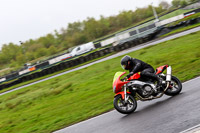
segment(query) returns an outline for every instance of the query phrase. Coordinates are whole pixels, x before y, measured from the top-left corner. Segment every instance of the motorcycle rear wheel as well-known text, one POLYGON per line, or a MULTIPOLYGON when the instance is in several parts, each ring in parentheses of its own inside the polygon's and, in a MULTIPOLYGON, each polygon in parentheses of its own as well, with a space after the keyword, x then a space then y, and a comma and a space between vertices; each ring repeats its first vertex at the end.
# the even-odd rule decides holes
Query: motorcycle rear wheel
POLYGON ((169 96, 173 96, 177 95, 181 92, 182 88, 182 84, 179 79, 174 76, 172 76, 171 81, 171 83, 169 87, 166 91, 165 94, 169 96))
POLYGON ((113 104, 114 104, 114 108, 119 112, 125 114, 129 114, 135 111, 137 107, 137 102, 133 96, 128 94, 127 93, 128 99, 126 104, 125 102, 122 98, 121 95, 117 95, 114 99, 113 104))

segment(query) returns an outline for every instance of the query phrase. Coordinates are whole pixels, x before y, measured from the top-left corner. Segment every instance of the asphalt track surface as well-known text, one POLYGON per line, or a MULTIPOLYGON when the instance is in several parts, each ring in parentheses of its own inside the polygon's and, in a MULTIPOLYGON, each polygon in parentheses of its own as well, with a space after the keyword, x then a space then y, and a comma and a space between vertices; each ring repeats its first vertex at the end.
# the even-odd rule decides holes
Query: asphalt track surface
POLYGON ((138 46, 130 48, 130 49, 125 50, 118 53, 105 58, 99 60, 88 64, 71 70, 55 75, 38 81, 22 86, 5 92, 1 93, 0 92, 0 96, 20 89, 26 87, 42 82, 59 76, 69 73, 74 71, 79 70, 83 68, 85 68, 94 64, 98 63, 114 58, 128 53, 131 52, 147 47, 153 45, 163 42, 176 38, 189 34, 195 32, 200 31, 200 27, 197 27, 180 33, 178 33, 174 35, 169 36, 161 39, 153 40, 153 41, 138 45, 138 46))
POLYGON ((164 96, 160 98, 155 100, 142 102, 140 101, 138 102, 138 106, 135 112, 128 115, 121 114, 115 110, 93 118, 79 123, 66 128, 55 132, 56 133, 178 133, 197 125, 200 124, 200 77, 191 80, 183 83, 183 90, 179 95, 172 97, 164 95, 164 96))

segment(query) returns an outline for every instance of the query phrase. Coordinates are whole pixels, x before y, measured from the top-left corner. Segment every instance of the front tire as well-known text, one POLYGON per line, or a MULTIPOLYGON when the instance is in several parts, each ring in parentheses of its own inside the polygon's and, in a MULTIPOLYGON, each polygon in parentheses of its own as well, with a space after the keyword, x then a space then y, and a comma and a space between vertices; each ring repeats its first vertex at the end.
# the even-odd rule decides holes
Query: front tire
POLYGON ((170 85, 168 89, 166 90, 165 94, 169 96, 173 96, 177 95, 181 92, 182 88, 182 84, 179 79, 174 76, 172 76, 170 85))
POLYGON ((133 96, 128 94, 127 95, 128 99, 126 104, 125 101, 122 99, 121 95, 117 95, 114 99, 113 104, 114 104, 114 108, 119 112, 125 114, 129 114, 135 111, 137 107, 137 102, 133 96))

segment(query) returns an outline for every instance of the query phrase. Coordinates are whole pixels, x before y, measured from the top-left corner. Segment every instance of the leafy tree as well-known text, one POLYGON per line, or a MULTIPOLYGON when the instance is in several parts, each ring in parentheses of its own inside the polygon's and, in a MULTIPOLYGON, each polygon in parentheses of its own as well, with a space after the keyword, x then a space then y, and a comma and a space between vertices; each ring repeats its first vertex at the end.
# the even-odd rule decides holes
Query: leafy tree
POLYGON ((167 1, 161 1, 159 5, 161 7, 163 8, 161 9, 167 9, 171 6, 170 5, 167 1))
POLYGON ((6 60, 7 64, 9 61, 13 59, 14 60, 16 60, 16 56, 21 52, 20 48, 21 47, 12 43, 9 43, 7 46, 6 44, 2 46, 1 54, 6 57, 4 57, 7 61, 6 60))
POLYGON ((187 4, 186 0, 182 0, 180 3, 180 6, 183 7, 187 5, 188 3, 187 4))
POLYGON ((16 56, 16 60, 17 64, 21 65, 22 64, 26 63, 27 59, 26 61, 26 56, 25 56, 21 53, 16 56))
POLYGON ((48 48, 50 49, 46 50, 48 51, 48 55, 52 55, 57 53, 57 51, 56 47, 52 46, 48 48))
POLYGON ((173 0, 172 3, 173 6, 175 7, 179 7, 180 5, 180 0, 173 0))
POLYGON ((48 53, 46 48, 42 48, 38 49, 35 53, 34 51, 34 56, 35 58, 39 58, 43 56, 47 55, 47 53, 48 53))

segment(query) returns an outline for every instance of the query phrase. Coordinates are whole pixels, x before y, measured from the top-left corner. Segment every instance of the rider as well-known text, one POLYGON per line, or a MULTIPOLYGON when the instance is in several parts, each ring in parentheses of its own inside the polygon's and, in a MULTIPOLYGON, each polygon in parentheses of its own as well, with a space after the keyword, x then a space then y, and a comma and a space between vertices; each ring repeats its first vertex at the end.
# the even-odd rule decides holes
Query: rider
POLYGON ((157 81, 157 86, 160 86, 162 83, 162 79, 154 73, 154 70, 152 66, 140 60, 133 58, 132 59, 131 57, 127 55, 125 56, 121 59, 121 65, 123 69, 128 70, 129 70, 129 74, 126 77, 128 78, 134 74, 138 72, 142 72, 140 73, 141 77, 147 77, 153 79, 157 81))

